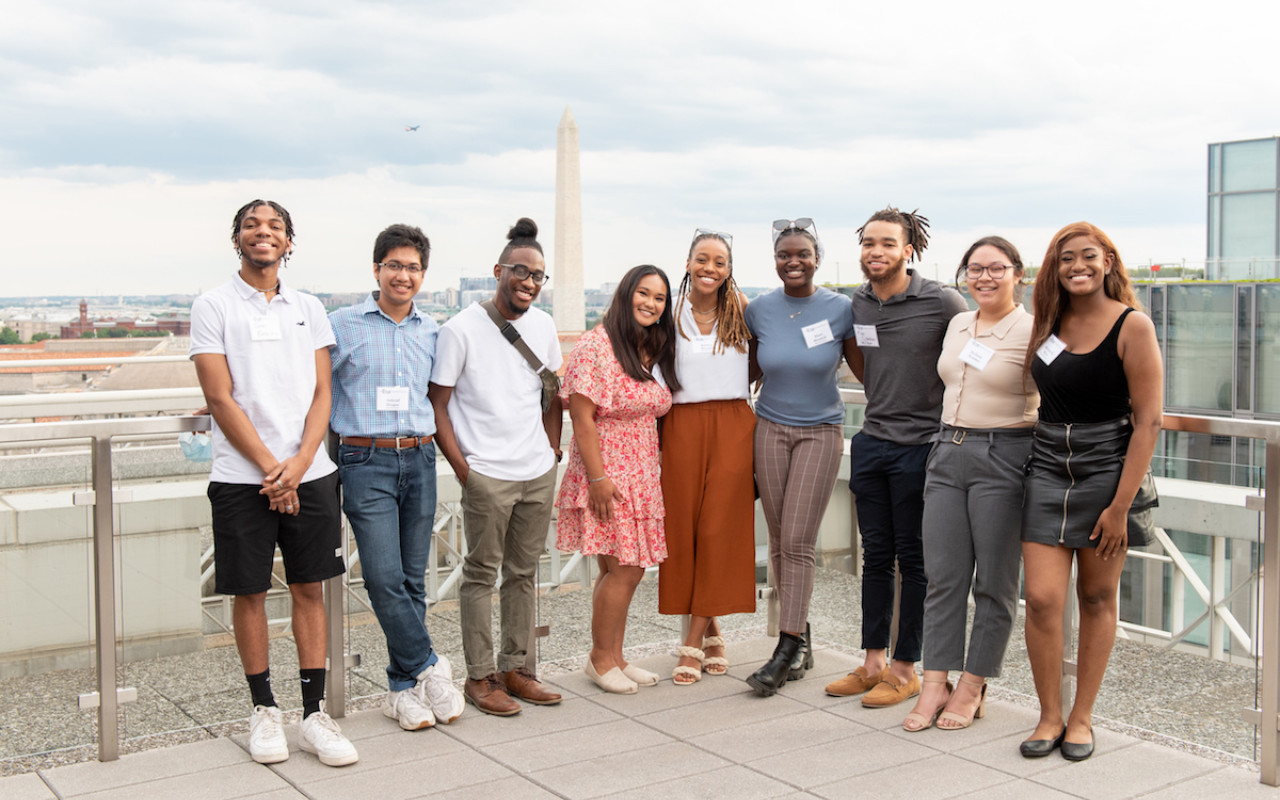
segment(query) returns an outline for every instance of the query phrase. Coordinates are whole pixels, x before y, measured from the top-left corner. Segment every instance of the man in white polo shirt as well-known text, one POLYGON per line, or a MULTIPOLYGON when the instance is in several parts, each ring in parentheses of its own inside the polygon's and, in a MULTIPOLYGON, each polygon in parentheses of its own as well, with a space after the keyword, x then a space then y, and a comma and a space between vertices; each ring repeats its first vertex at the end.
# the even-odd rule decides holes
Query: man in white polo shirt
MULTIPOLYGON (((545 547, 553 505, 562 418, 561 400, 555 396, 544 413, 541 401, 543 381, 481 305, 475 303, 448 321, 440 331, 429 393, 436 415, 436 443, 463 485, 464 527, 468 546, 460 589, 460 612, 468 677, 464 687, 465 699, 485 713, 503 716, 518 714, 522 708, 512 697, 543 706, 560 703, 561 695, 546 688, 526 666, 534 620, 537 563, 545 547), (503 577, 500 591, 501 639, 496 665, 491 627, 491 596, 500 567, 503 577)), ((558 338, 551 316, 531 306, 547 277, 536 225, 525 217, 513 227, 494 271, 498 288, 491 302, 504 323, 551 372, 559 368, 562 360, 558 338)))
POLYGON ((254 704, 249 741, 251 757, 262 764, 284 761, 289 755, 270 681, 265 598, 270 587, 276 546, 280 546, 292 600, 292 628, 298 653, 304 714, 298 745, 332 767, 357 762, 358 753, 320 706, 324 695, 327 632, 321 582, 344 572, 336 468, 322 447, 330 415, 330 347, 335 341, 322 305, 315 298, 283 286, 278 274, 293 248, 293 227, 288 211, 273 201, 253 200, 236 212, 231 235, 241 266, 230 282, 197 298, 191 311, 191 354, 213 423, 213 461, 208 492, 212 508, 217 592, 235 596, 233 614, 235 638, 254 704))

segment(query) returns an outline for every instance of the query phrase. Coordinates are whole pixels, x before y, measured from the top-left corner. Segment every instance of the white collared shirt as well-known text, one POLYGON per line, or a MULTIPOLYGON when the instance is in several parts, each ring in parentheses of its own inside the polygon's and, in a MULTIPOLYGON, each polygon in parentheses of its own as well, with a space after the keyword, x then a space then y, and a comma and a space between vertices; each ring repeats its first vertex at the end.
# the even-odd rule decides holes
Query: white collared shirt
MULTIPOLYGON (((192 307, 190 357, 202 354, 225 355, 232 380, 232 398, 248 417, 265 445, 279 461, 297 454, 316 387, 315 352, 336 342, 321 303, 313 296, 290 289, 281 281, 277 295, 270 301, 236 274, 230 282, 197 298, 192 307)), ((260 484, 263 472, 228 441, 214 420, 211 481, 239 484, 260 484)), ((332 473, 336 468, 322 445, 302 480, 308 482, 332 473)))

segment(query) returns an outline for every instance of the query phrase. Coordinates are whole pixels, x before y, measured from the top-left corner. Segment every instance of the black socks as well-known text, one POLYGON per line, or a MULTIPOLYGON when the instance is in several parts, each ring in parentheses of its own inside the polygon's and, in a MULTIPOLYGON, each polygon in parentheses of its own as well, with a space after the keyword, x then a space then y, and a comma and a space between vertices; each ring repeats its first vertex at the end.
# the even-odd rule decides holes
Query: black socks
POLYGON ((325 668, 300 669, 301 689, 303 704, 303 719, 319 711, 325 692, 325 668))
POLYGON ((270 669, 254 675, 245 674, 251 693, 252 701, 255 706, 273 707, 277 706, 271 687, 270 669))

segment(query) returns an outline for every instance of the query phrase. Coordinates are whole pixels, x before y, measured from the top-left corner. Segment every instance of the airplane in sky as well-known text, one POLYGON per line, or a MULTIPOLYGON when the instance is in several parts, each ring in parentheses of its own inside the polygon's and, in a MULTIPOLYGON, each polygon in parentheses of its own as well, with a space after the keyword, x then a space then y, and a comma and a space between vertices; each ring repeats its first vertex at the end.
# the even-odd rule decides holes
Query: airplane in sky
POLYGON ((406 126, 405 129, 406 132, 413 132, 419 129, 420 125, 415 125, 413 126, 406 126))

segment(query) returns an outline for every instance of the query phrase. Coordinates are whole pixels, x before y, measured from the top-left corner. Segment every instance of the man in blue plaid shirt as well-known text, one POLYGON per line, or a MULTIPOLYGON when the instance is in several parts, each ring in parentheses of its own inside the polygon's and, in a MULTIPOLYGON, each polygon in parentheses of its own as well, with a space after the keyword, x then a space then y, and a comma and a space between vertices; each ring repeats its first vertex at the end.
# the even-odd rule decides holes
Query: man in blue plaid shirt
POLYGON ((429 240, 418 227, 396 224, 379 233, 374 246, 373 275, 379 287, 359 304, 333 312, 329 317, 337 343, 331 349, 333 381, 331 427, 341 437, 338 462, 343 489, 343 507, 356 538, 366 590, 387 641, 389 690, 383 712, 408 731, 454 721, 464 710, 463 694, 453 683, 449 659, 435 652, 425 623, 426 601, 425 573, 428 562, 436 506, 435 419, 427 394, 439 328, 434 320, 418 310, 413 301, 422 284, 429 257, 429 240))

